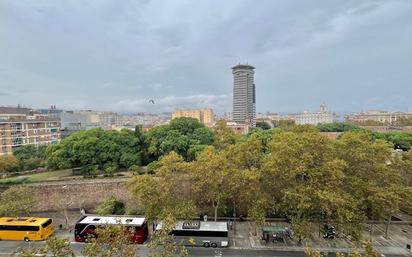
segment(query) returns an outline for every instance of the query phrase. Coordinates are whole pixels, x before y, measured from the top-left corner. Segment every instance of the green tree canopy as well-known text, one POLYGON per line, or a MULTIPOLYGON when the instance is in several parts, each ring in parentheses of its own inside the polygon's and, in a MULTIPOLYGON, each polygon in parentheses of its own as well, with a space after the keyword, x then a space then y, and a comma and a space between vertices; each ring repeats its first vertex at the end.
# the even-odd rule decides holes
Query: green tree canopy
POLYGON ((316 126, 319 130, 321 132, 339 132, 354 131, 358 131, 365 130, 355 125, 350 123, 340 122, 336 122, 334 123, 320 124, 316 126))
POLYGON ((64 139, 58 145, 50 145, 46 151, 46 164, 48 168, 59 169, 74 167, 81 167, 89 165, 98 165, 101 169, 107 164, 115 165, 121 168, 128 168, 134 165, 141 165, 142 159, 142 146, 139 140, 131 130, 112 131, 106 131, 102 129, 93 129, 91 130, 76 132, 64 139))
POLYGON ((36 202, 34 200, 32 192, 30 188, 25 186, 13 186, 1 193, 0 198, 0 215, 7 216, 21 216, 28 215, 34 207, 36 202))
POLYGON ((37 168, 42 166, 44 161, 45 155, 46 146, 45 146, 23 145, 13 150, 13 155, 18 159, 20 164, 20 168, 23 170, 29 170, 37 168))
POLYGON ((192 202, 190 185, 188 181, 187 174, 188 164, 184 162, 183 158, 174 152, 172 152, 167 155, 163 156, 157 163, 154 171, 156 175, 152 176, 147 174, 136 176, 134 178, 130 185, 131 192, 137 206, 144 211, 146 217, 150 220, 160 220, 172 212, 175 218, 190 218, 195 214, 194 210, 194 206, 192 202))
POLYGON ((207 128, 196 119, 183 117, 181 118, 174 119, 167 125, 158 126, 152 129, 145 134, 146 141, 148 146, 148 152, 150 155, 152 160, 156 160, 160 157, 173 151, 177 153, 187 160, 193 160, 203 145, 209 145, 213 143, 214 137, 213 131, 207 128))
POLYGON ((241 136, 235 133, 232 129, 227 126, 226 121, 222 120, 219 120, 215 125, 213 129, 215 133, 215 137, 214 140, 213 145, 216 149, 221 150, 225 149, 229 146, 234 144, 241 139, 241 136))
POLYGON ((271 125, 268 123, 264 121, 260 121, 256 122, 256 128, 259 128, 263 130, 267 130, 271 129, 271 125))
POLYGON ((124 215, 125 213, 125 204, 121 201, 117 200, 114 196, 111 197, 107 199, 99 205, 96 209, 96 213, 100 215, 124 215))
POLYGON ((395 149, 401 149, 406 151, 411 149, 412 143, 412 133, 404 132, 398 132, 382 133, 374 132, 376 133, 372 133, 372 137, 376 139, 380 139, 385 140, 393 144, 395 149))
POLYGON ((308 235, 307 224, 311 219, 320 222, 331 221, 345 227, 353 233, 358 232, 349 229, 354 223, 359 224, 359 220, 354 219, 357 209, 356 201, 342 189, 344 176, 345 162, 336 158, 333 153, 332 141, 316 132, 309 129, 308 132, 285 132, 274 135, 269 145, 270 153, 263 161, 262 172, 262 191, 268 192, 273 211, 286 213, 291 220, 297 237, 303 239, 308 235), (278 190, 270 190, 276 188, 278 190))
POLYGON ((344 190, 358 201, 358 207, 362 210, 364 215, 370 219, 377 220, 391 219, 391 216, 399 210, 401 201, 405 192, 409 190, 402 179, 400 170, 397 162, 394 158, 392 145, 384 140, 375 140, 371 134, 366 132, 349 132, 342 135, 335 143, 336 156, 345 161, 347 165, 344 170, 345 176, 343 183, 344 190))
POLYGON ((89 257, 138 257, 135 245, 130 244, 130 238, 126 236, 128 232, 127 227, 118 225, 113 225, 109 226, 101 227, 96 229, 96 237, 89 239, 90 243, 85 246, 82 252, 84 256, 89 257))
POLYGON ((62 257, 75 257, 75 254, 71 248, 70 243, 68 240, 59 238, 54 236, 53 236, 49 238, 48 238, 45 245, 41 247, 37 248, 33 248, 28 250, 24 249, 19 249, 11 256, 18 257, 35 257, 39 256, 62 257))

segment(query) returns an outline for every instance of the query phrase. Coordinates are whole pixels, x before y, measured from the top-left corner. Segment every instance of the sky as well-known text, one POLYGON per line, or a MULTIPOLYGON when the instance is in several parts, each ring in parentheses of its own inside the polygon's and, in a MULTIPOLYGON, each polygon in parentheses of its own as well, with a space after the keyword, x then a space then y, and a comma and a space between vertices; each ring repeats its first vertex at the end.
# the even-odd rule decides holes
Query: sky
POLYGON ((231 111, 233 83, 231 67, 239 63, 249 63, 256 67, 255 75, 257 112, 288 112, 317 111, 322 101, 333 111, 339 113, 371 110, 412 111, 412 0, 258 0, 170 0, 75 0, 0 0, 0 105, 25 105, 34 108, 46 108, 51 105, 66 109, 88 109, 124 112, 170 112, 177 108, 213 107, 217 113, 231 111))

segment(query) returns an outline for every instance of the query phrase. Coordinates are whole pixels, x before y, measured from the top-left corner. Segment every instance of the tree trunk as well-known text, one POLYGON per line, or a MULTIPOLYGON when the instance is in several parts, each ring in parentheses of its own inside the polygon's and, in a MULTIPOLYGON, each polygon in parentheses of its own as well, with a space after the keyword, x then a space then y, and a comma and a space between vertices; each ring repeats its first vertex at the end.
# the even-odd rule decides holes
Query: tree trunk
POLYGON ((387 222, 386 223, 385 234, 385 238, 388 238, 389 227, 391 220, 392 215, 391 214, 388 218, 387 222))
POLYGON ((318 237, 321 237, 321 222, 322 221, 318 220, 318 237))
POLYGON ((373 220, 370 227, 370 241, 372 241, 373 227, 373 220))
POLYGON ((214 221, 217 221, 217 217, 218 211, 219 201, 215 202, 217 203, 214 202, 214 221))
POLYGON ((65 227, 67 230, 68 226, 68 220, 67 207, 65 206, 63 211, 65 220, 65 227))
POLYGON ((236 200, 234 200, 234 201, 233 205, 234 203, 233 218, 234 218, 233 221, 233 227, 235 237, 236 235, 236 200))

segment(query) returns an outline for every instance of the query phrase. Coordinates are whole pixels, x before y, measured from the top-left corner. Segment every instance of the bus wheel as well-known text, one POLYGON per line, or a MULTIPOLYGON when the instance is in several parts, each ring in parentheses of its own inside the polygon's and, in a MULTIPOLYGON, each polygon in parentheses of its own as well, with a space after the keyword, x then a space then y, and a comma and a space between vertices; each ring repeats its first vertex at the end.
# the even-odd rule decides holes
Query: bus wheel
POLYGON ((29 242, 30 241, 28 237, 25 237, 24 240, 25 242, 29 242))
POLYGON ((216 248, 217 246, 217 244, 216 243, 212 243, 211 246, 212 248, 216 248))
POLYGON ((206 241, 203 245, 203 247, 208 248, 210 247, 210 244, 207 242, 206 241))

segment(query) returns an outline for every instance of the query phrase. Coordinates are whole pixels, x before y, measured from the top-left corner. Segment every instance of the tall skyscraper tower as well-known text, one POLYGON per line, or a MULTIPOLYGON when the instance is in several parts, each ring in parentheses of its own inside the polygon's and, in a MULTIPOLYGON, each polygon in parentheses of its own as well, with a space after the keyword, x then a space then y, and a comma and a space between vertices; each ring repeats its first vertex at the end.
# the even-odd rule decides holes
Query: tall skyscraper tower
POLYGON ((240 64, 232 67, 233 79, 234 83, 233 92, 233 120, 238 123, 243 124, 247 124, 254 127, 256 124, 255 117, 256 119, 256 101, 255 92, 254 75, 254 71, 255 67, 247 64, 240 64))

